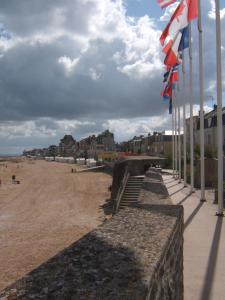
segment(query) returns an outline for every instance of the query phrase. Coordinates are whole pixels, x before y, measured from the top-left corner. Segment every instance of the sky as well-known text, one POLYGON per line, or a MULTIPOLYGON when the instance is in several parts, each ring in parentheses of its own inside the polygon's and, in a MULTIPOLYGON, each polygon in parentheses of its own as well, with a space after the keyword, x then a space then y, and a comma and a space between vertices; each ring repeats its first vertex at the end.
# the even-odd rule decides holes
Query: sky
MULTIPOLYGON (((168 113, 168 103, 162 101, 160 95, 164 70, 162 49, 159 43, 159 37, 177 3, 165 10, 160 9, 156 0, 49 0, 0 0, 0 7, 0 154, 19 154, 25 149, 39 148, 58 143, 65 134, 72 134, 77 141, 92 134, 98 134, 107 129, 113 132, 117 142, 130 139, 134 136, 160 130, 167 130, 171 128, 171 117, 168 113)), ((216 102, 216 73, 214 0, 205 0, 202 8, 204 37, 204 49, 205 111, 210 110, 216 102)), ((199 105, 198 61, 198 40, 196 20, 193 24, 194 101, 195 113, 198 113, 199 105)), ((222 55, 223 61, 222 66, 225 71, 225 67, 225 2, 221 1, 222 55)), ((223 76, 223 91, 225 91, 225 72, 223 76)), ((181 89, 179 98, 183 99, 184 93, 181 89)), ((189 93, 186 93, 187 102, 189 93)))

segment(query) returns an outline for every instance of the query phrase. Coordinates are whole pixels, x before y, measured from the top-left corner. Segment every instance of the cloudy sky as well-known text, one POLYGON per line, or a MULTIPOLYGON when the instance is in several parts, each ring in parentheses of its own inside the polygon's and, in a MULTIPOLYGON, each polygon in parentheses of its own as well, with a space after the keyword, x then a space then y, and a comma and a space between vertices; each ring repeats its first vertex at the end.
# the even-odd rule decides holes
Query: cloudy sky
MULTIPOLYGON (((166 10, 161 11, 155 0, 15 0, 0 0, 0 7, 0 154, 20 153, 24 149, 47 146, 51 144, 57 144, 64 134, 71 134, 78 140, 89 135, 108 129, 114 132, 117 141, 127 140, 135 135, 148 133, 154 130, 170 129, 171 120, 168 114, 168 104, 162 101, 159 94, 162 88, 163 58, 159 41, 159 36, 176 4, 166 10)), ((215 21, 213 0, 204 0, 203 17, 204 34, 205 88, 206 109, 210 109, 216 98, 215 81, 216 74, 215 49, 215 21)), ((193 27, 195 90, 195 110, 198 111, 198 68, 197 27, 194 21, 193 27)), ((225 3, 221 0, 222 33, 223 45, 223 71, 225 64, 225 3)))

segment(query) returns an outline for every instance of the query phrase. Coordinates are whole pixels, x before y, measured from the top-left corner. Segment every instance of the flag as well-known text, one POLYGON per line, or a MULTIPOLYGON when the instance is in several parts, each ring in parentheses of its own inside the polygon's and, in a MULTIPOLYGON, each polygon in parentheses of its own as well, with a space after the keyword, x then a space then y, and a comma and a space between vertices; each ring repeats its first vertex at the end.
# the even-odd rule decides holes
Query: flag
POLYGON ((170 79, 170 83, 172 84, 178 81, 179 79, 178 65, 175 65, 172 69, 171 75, 169 81, 170 79))
POLYGON ((164 79, 163 82, 167 84, 170 83, 172 84, 173 83, 177 82, 179 79, 178 68, 178 64, 168 70, 164 75, 164 79))
POLYGON ((165 73, 164 74, 164 78, 163 82, 167 82, 170 74, 170 70, 169 70, 165 73))
POLYGON ((169 103, 169 114, 172 114, 173 107, 172 102, 172 98, 171 96, 169 103))
POLYGON ((186 27, 185 28, 181 30, 182 36, 179 47, 179 51, 183 51, 185 49, 189 47, 189 29, 190 28, 186 27))
POLYGON ((171 98, 172 96, 173 85, 169 82, 165 87, 161 94, 161 95, 163 98, 163 100, 167 100, 171 98))
POLYGON ((170 5, 176 1, 177 0, 157 0, 157 1, 161 8, 164 8, 170 5))
MULTIPOLYGON (((181 40, 179 45, 179 49, 178 49, 180 52, 189 47, 189 30, 188 26, 186 27, 181 30, 180 31, 182 35, 181 40)), ((163 48, 163 52, 166 54, 168 53, 171 48, 173 44, 173 40, 170 40, 167 45, 163 48)))
POLYGON ((176 64, 180 64, 182 62, 179 55, 179 47, 181 40, 182 36, 181 32, 178 32, 178 33, 172 45, 172 46, 168 52, 165 58, 164 63, 167 66, 172 67, 176 65, 176 64))
POLYGON ((198 5, 197 0, 182 0, 176 9, 171 18, 168 24, 162 33, 160 39, 162 46, 165 46, 172 41, 173 41, 179 31, 183 29, 188 26, 189 22, 196 18, 198 15, 198 5))

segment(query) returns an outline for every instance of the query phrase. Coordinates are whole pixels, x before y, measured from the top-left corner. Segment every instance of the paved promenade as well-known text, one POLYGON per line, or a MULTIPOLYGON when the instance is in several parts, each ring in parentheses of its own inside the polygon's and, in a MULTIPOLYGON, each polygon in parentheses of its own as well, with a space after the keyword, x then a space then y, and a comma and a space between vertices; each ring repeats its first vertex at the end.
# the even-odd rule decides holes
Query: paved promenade
POLYGON ((207 202, 203 203, 200 202, 200 191, 198 190, 194 193, 190 195, 190 187, 184 188, 182 184, 178 184, 178 180, 174 180, 172 175, 162 175, 170 196, 174 204, 181 204, 184 208, 184 286, 185 300, 225 300, 225 218, 219 218, 215 216, 217 209, 217 205, 213 204, 214 192, 212 191, 206 191, 206 196, 207 202))

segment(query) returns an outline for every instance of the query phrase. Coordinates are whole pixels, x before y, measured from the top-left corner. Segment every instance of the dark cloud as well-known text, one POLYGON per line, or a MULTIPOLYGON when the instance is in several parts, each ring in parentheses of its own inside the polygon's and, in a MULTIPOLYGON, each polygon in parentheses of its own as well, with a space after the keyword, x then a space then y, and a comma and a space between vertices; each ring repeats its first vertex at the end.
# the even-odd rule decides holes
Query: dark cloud
MULTIPOLYGON (((68 131, 78 138, 104 130, 108 120, 129 119, 137 123, 137 118, 145 118, 163 115, 169 106, 163 102, 160 97, 163 70, 159 62, 161 55, 158 40, 157 24, 147 17, 130 20, 125 15, 116 1, 104 0, 88 0, 82 1, 67 0, 63 1, 59 0, 15 0, 11 1, 1 0, 0 13, 0 117, 2 124, 2 130, 8 130, 10 137, 3 136, 3 143, 11 147, 18 145, 42 145, 57 142, 60 137, 68 131), (26 128, 26 122, 33 122, 27 135, 23 137, 23 132, 26 128), (66 120, 72 124, 68 128, 59 124, 66 120), (16 126, 21 126, 21 131, 14 130, 13 125, 7 125, 11 122, 16 126), (35 130, 35 138, 29 133, 35 130)), ((215 88, 209 88, 216 79, 215 42, 215 20, 209 18, 210 1, 206 1, 203 8, 205 79, 205 99, 210 94, 216 97, 215 88)), ((199 103, 198 66, 198 47, 197 24, 193 22, 193 37, 194 95, 195 103, 199 103)), ((135 127, 137 133, 143 129, 141 125, 135 127)), ((223 45, 225 46, 225 32, 222 31, 223 45)), ((225 26, 225 17, 221 25, 222 30, 225 26)), ((224 66, 224 49, 223 51, 223 70, 224 66)), ((164 128, 159 123, 158 128, 164 128)))

